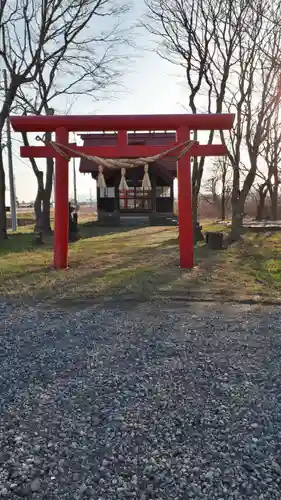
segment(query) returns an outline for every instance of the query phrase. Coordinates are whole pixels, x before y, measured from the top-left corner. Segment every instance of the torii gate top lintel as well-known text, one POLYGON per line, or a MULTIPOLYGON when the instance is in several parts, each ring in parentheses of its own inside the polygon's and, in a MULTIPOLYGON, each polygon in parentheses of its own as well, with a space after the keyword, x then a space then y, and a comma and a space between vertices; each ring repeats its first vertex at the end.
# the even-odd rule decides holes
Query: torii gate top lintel
POLYGON ((156 115, 67 115, 14 116, 11 119, 11 123, 15 132, 53 132, 59 128, 64 128, 69 131, 91 132, 125 130, 136 130, 140 131, 147 130, 177 130, 183 126, 191 130, 230 130, 233 125, 235 115, 231 114, 172 114, 170 115, 162 114, 156 115))

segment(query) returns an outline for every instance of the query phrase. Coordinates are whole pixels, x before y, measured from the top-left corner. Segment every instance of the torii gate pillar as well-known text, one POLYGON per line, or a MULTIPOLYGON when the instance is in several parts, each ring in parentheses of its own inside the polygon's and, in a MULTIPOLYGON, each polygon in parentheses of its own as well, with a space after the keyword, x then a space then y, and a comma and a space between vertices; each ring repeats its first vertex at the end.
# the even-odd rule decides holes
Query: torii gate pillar
MULTIPOLYGON (((68 236, 69 226, 68 222, 69 218, 69 204, 68 200, 69 180, 69 169, 68 167, 69 159, 56 152, 55 179, 55 214, 54 221, 55 219, 54 232, 54 248, 53 259, 54 267, 58 269, 67 268, 68 264, 68 236)), ((60 144, 68 144, 68 130, 65 128, 58 128, 56 131, 56 142, 60 144)))
MULTIPOLYGON (((191 269, 194 264, 194 237, 192 213, 192 200, 191 177, 191 164, 189 152, 178 160, 177 170, 178 182, 178 213, 179 235, 179 242, 180 264, 181 268, 191 269)), ((190 139, 190 129, 183 127, 177 130, 177 141, 180 143, 190 139)))

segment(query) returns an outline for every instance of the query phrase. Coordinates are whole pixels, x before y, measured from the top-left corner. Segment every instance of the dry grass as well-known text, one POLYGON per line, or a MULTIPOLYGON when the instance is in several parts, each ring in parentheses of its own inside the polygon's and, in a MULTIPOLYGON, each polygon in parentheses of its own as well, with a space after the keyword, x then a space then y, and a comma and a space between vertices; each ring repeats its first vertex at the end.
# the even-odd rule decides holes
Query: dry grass
MULTIPOLYGON (((199 244, 196 249, 196 265, 192 271, 179 269, 179 262, 177 228, 171 227, 124 228, 119 230, 102 228, 84 224, 81 231, 82 239, 70 245, 68 270, 55 271, 50 266, 52 259, 52 240, 47 241, 45 247, 34 247, 33 236, 28 226, 22 234, 14 235, 0 248, 0 294, 13 299, 19 298, 23 301, 27 298, 43 299, 50 304, 74 304, 133 299, 138 301, 169 300, 174 297, 183 300, 278 300, 281 292, 281 260, 278 255, 281 242, 281 234, 257 235, 251 233, 245 236, 244 241, 226 250, 214 252, 199 244)), ((216 229, 215 225, 205 224, 204 229, 216 229)))

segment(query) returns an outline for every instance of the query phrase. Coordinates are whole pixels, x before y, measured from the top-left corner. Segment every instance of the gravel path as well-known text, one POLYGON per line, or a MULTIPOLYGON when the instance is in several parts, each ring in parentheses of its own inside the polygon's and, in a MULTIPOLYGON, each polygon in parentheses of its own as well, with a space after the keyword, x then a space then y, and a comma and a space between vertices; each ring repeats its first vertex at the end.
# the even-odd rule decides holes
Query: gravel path
POLYGON ((0 438, 0 496, 11 500, 23 498, 38 500, 72 499, 115 500, 135 499, 142 500, 239 499, 272 500, 281 498, 281 412, 280 363, 281 347, 280 310, 217 306, 205 307, 192 305, 188 312, 151 310, 127 312, 89 309, 78 312, 47 311, 31 308, 18 308, 2 303, 0 307, 1 322, 0 373, 1 407, 0 438))

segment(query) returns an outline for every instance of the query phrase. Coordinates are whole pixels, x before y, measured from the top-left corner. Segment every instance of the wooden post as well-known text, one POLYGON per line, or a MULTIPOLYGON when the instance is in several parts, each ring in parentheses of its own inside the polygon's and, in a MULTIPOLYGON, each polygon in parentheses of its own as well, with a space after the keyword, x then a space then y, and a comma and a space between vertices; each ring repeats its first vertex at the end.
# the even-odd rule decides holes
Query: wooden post
MULTIPOLYGON (((55 182, 55 219, 54 242, 54 267, 57 269, 67 268, 68 264, 68 233, 69 219, 68 221, 69 214, 68 189, 69 177, 68 166, 69 160, 58 153, 56 153, 55 182)), ((56 142, 63 145, 68 145, 68 131, 64 128, 58 128, 56 131, 56 142)))
MULTIPOLYGON (((181 268, 192 269, 194 262, 193 237, 192 205, 191 174, 191 165, 189 152, 178 160, 178 213, 179 235, 180 265, 181 268)), ((188 128, 182 127, 177 130, 177 141, 182 142, 188 140, 190 137, 190 132, 188 128)))
MULTIPOLYGON (((128 145, 128 137, 127 130, 119 130, 117 134, 117 147, 120 148, 121 148, 128 145)), ((120 198, 124 200, 124 207, 122 208, 127 209, 128 207, 128 194, 127 190, 123 189, 121 190, 120 191, 120 198)))

